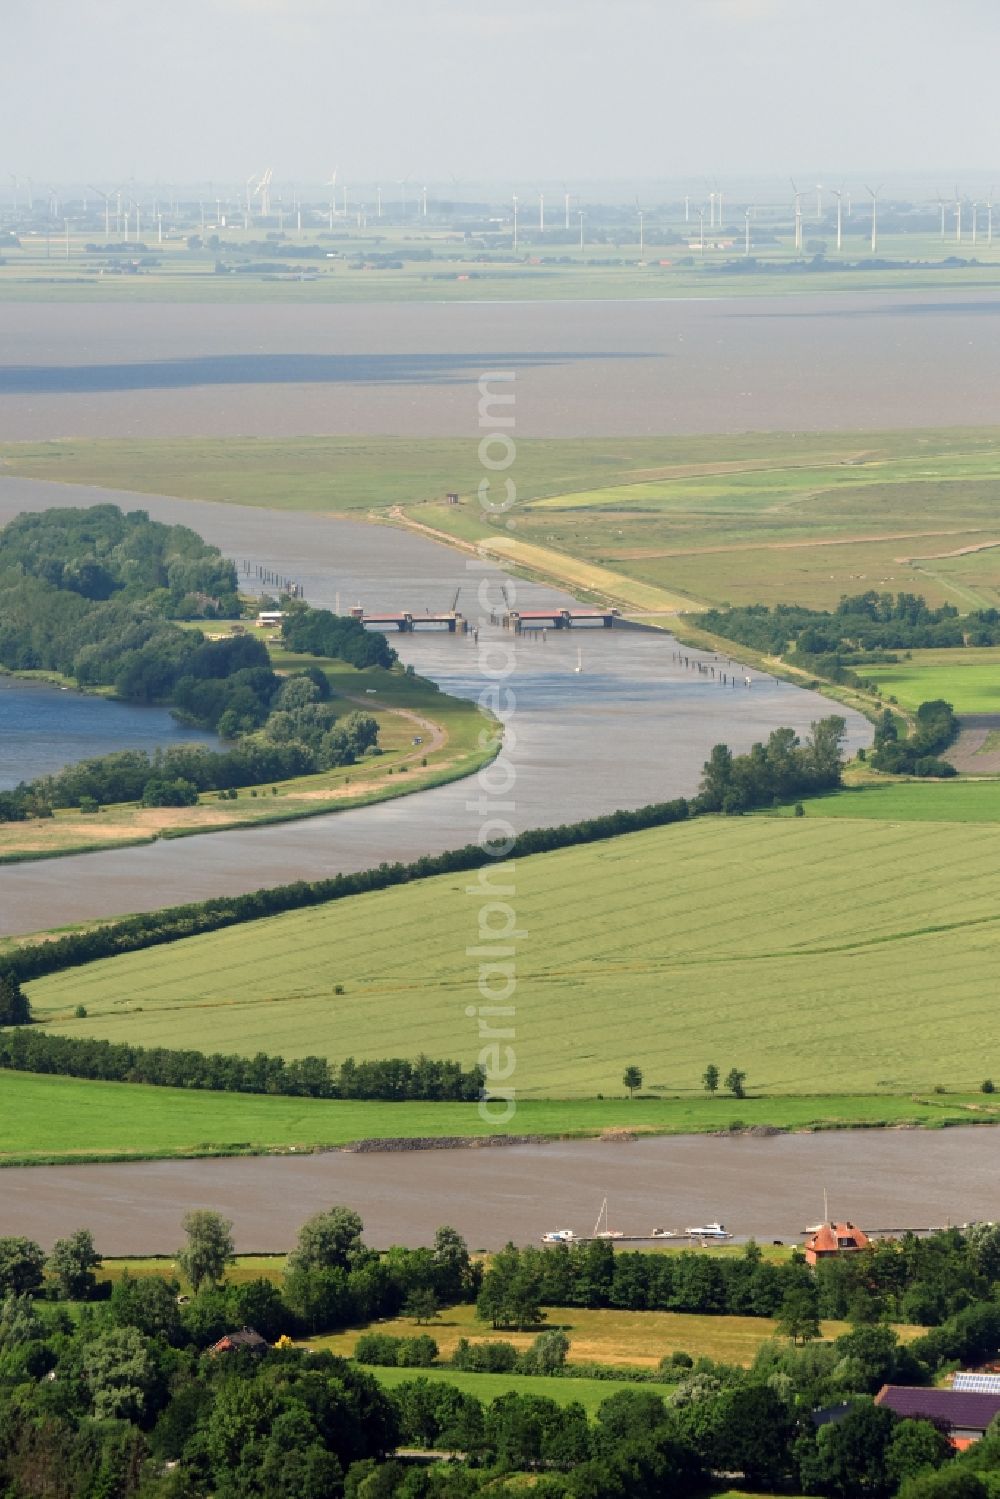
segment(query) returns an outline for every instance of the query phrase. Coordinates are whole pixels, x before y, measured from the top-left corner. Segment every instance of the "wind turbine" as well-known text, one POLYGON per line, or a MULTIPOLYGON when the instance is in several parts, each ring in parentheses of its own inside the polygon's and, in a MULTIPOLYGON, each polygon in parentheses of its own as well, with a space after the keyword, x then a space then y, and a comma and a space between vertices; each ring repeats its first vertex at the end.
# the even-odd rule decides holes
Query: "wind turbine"
POLYGON ((972 225, 972 233, 971 235, 973 247, 977 242, 978 203, 974 200, 971 205, 972 225))
POLYGON ((261 175, 254 189, 254 196, 259 196, 261 213, 263 218, 269 218, 271 214, 270 189, 273 173, 272 169, 268 167, 261 175))
POLYGON ((839 189, 830 189, 834 194, 837 200, 836 221, 836 247, 839 253, 842 249, 842 232, 843 188, 839 189))
POLYGON ((940 213, 940 238, 943 243, 946 238, 946 201, 940 192, 937 199, 940 213))
POLYGON ((645 264, 644 249, 644 210, 640 207, 637 198, 636 203, 636 209, 638 217, 639 231, 639 264, 645 264))
POLYGON ((821 223, 823 216, 823 205, 822 201, 823 185, 817 182, 816 187, 816 220, 821 223))
POLYGON ((993 242, 993 216, 992 187, 989 188, 987 199, 987 243, 991 246, 993 242))
POLYGON ((797 253, 802 251, 802 226, 801 193, 798 189, 794 179, 790 179, 794 195, 794 246, 797 253))
POLYGON ((539 196, 539 233, 544 234, 545 227, 544 212, 544 193, 540 189, 539 196))
POLYGON ((513 208, 513 223, 512 246, 513 252, 516 254, 518 247, 518 198, 516 193, 512 196, 513 208))
POLYGON ((330 187, 329 224, 331 231, 333 227, 333 219, 335 211, 336 194, 336 190, 338 167, 335 165, 331 177, 324 185, 330 187))
POLYGON ((753 211, 752 206, 748 205, 745 211, 745 256, 749 257, 751 253, 751 220, 753 211))
POLYGON ((882 185, 874 189, 866 184, 866 189, 872 197, 872 217, 871 240, 871 248, 873 255, 877 250, 877 231, 878 225, 877 220, 878 194, 882 189, 882 185))
POLYGON ((961 243, 962 239, 962 204, 958 186, 956 184, 955 191, 955 205, 956 243, 961 243))
POLYGON ((564 183, 564 202, 565 224, 565 229, 568 233, 570 229, 570 220, 571 194, 566 188, 564 183))
POLYGON ((427 196, 428 190, 427 186, 423 185, 421 190, 422 204, 422 216, 426 219, 428 210, 427 196))
POLYGON ((110 205, 111 193, 106 193, 101 189, 91 185, 91 190, 96 192, 104 200, 105 214, 105 236, 106 240, 110 240, 110 205))

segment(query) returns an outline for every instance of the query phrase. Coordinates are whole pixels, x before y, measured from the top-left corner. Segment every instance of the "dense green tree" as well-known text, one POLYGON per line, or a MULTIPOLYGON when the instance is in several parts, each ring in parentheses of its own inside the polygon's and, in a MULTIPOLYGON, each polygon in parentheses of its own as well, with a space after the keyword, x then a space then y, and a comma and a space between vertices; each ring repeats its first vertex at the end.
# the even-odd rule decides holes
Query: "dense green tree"
POLYGON ((187 1244, 177 1252, 177 1262, 196 1292, 205 1283, 215 1285, 222 1281, 227 1267, 234 1258, 235 1250, 231 1233, 232 1223, 211 1210, 197 1209, 188 1212, 182 1220, 182 1226, 187 1236, 187 1244))
POLYGON ((807 1342, 820 1336, 819 1299, 815 1286, 810 1281, 802 1280, 790 1286, 783 1297, 778 1317, 777 1329, 779 1333, 790 1338, 794 1344, 807 1342))
POLYGON ((17 1026, 29 1024, 31 1020, 30 1007, 27 996, 23 992, 16 974, 10 970, 0 972, 0 1026, 17 1026))
POLYGON ((635 1090, 642 1087, 643 1077, 642 1071, 638 1066, 633 1064, 626 1067, 623 1076, 623 1084, 628 1090, 630 1098, 633 1096, 635 1090))
POLYGON ((82 1365, 84 1377, 89 1390, 94 1414, 99 1419, 142 1420, 155 1377, 155 1366, 147 1341, 137 1329, 130 1327, 116 1327, 105 1332, 84 1346, 82 1365))
POLYGON ((746 1072, 733 1066, 725 1078, 725 1087, 735 1098, 744 1098, 745 1092, 746 1072))
POLYGON ((714 1064, 709 1064, 706 1068, 702 1078, 703 1086, 706 1091, 713 1094, 718 1090, 720 1079, 720 1072, 718 1067, 714 1064))
POLYGON ((299 1232, 296 1249, 288 1256, 288 1271, 320 1269, 339 1269, 347 1271, 364 1257, 366 1252, 362 1243, 363 1223, 357 1212, 342 1206, 335 1206, 308 1219, 299 1232))
POLYGON ((93 1295, 96 1285, 95 1270, 101 1266, 102 1260, 94 1245, 92 1234, 87 1229, 79 1229, 68 1237, 56 1241, 46 1266, 55 1281, 61 1297, 71 1300, 87 1300, 93 1295))
POLYGON ((36 1243, 23 1237, 0 1237, 0 1295, 31 1293, 39 1289, 42 1283, 46 1257, 42 1248, 36 1243))

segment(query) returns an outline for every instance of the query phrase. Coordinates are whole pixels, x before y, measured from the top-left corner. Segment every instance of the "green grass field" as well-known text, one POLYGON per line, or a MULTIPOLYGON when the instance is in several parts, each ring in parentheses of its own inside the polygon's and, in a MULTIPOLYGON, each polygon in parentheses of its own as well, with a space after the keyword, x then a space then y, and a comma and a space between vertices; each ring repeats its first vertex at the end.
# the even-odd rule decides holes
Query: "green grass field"
MULTIPOLYGON (((707 1061, 744 1067, 753 1091, 769 1094, 907 1092, 942 1085, 970 1090, 990 1071, 991 995, 1000 934, 997 869, 1000 835, 994 825, 860 819, 755 817, 699 821, 524 860, 515 871, 517 916, 525 934, 516 945, 515 1086, 521 1098, 619 1094, 625 1064, 642 1066, 645 1092, 697 1091, 707 1061)), ((210 1050, 367 1057, 426 1053, 474 1062, 482 1044, 467 1010, 476 995, 476 904, 466 892, 468 877, 445 876, 410 887, 379 892, 84 966, 32 983, 29 992, 37 1017, 63 1033, 210 1050)))
MULTIPOLYGON (((966 609, 1000 604, 996 559, 1000 538, 1000 428, 934 431, 518 441, 518 500, 511 517, 517 533, 505 545, 523 550, 528 567, 580 587, 580 566, 598 570, 587 589, 620 601, 636 613, 698 602, 835 604, 844 593, 907 590, 966 609)), ((308 511, 370 514, 389 520, 398 506, 406 520, 468 545, 494 535, 474 501, 480 475, 475 445, 456 440, 308 439, 294 440, 68 441, 0 446, 3 471, 40 478, 308 511), (449 489, 464 496, 458 507, 442 503, 449 489)))
MULTIPOLYGON (((391 1390, 406 1382, 421 1378, 448 1383, 485 1404, 509 1392, 550 1399, 562 1406, 579 1402, 592 1417, 604 1401, 623 1390, 641 1390, 667 1396, 673 1387, 665 1384, 582 1378, 548 1378, 541 1376, 476 1374, 443 1368, 381 1368, 364 1366, 366 1372, 374 1376, 382 1386, 391 1390)), ((323 1340, 315 1340, 308 1346, 319 1346, 323 1340)))
MULTIPOLYGON (((479 1136, 492 1132, 473 1104, 340 1102, 201 1092, 0 1071, 0 1166, 109 1159, 190 1157, 199 1155, 302 1151, 338 1146, 365 1138, 479 1136)), ((724 1130, 740 1120, 745 1125, 766 1124, 792 1129, 911 1124, 931 1127, 1000 1120, 1000 1105, 978 1094, 939 1096, 828 1096, 733 1100, 695 1096, 683 1099, 523 1101, 505 1133, 556 1137, 598 1135, 605 1129, 684 1134, 724 1130)))
MULTIPOLYGON (((856 819, 897 822, 906 822, 994 824, 1000 821, 1000 780, 957 780, 925 783, 915 781, 875 783, 844 789, 829 795, 808 799, 803 804, 806 817, 856 819)), ((764 816, 792 817, 795 809, 790 806, 764 816)))
POLYGON ((943 697, 960 714, 1000 714, 1000 647, 987 648, 969 648, 957 651, 933 650, 918 650, 897 665, 876 665, 863 667, 863 675, 877 681, 886 697, 893 695, 904 708, 915 709, 923 702, 943 697))

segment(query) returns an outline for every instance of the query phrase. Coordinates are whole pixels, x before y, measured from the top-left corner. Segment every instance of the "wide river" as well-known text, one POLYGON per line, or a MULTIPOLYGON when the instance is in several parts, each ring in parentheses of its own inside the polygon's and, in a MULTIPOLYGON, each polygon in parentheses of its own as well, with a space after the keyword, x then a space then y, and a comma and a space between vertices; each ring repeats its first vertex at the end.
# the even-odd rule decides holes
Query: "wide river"
MULTIPOLYGON (((1000 367, 996 296, 881 294, 673 302, 270 307, 17 305, 0 306, 0 440, 221 435, 370 434, 477 437, 476 383, 484 370, 516 369, 521 437, 937 426, 994 422, 1000 367)), ((835 1209, 874 1227, 920 1226, 998 1214, 994 1130, 798 1135, 776 1139, 658 1139, 623 1145, 589 1142, 394 1156, 351 1155, 50 1168, 4 1172, 0 1178, 0 1232, 51 1238, 87 1223, 106 1252, 156 1252, 179 1242, 181 1212, 202 1203, 232 1216, 241 1249, 286 1249, 307 1214, 338 1200, 358 1207, 374 1244, 428 1242, 437 1223, 451 1220, 476 1247, 536 1239, 548 1227, 588 1231, 607 1192, 614 1224, 633 1234, 722 1216, 738 1234, 788 1238, 818 1214, 824 1184, 835 1209)), ((512 821, 526 828, 692 792, 710 745, 722 739, 741 750, 780 723, 802 730, 830 709, 825 699, 753 674, 753 688, 730 689, 683 664, 669 636, 617 630, 518 642, 511 681, 517 700, 510 751, 516 772, 512 821)), ((441 850, 476 836, 469 785, 456 784, 374 807, 289 825, 0 869, 0 933, 11 934, 441 850)), ((312 602, 439 610, 459 587, 463 610, 475 617, 474 578, 461 555, 410 535, 316 517, 92 491, 0 479, 0 522, 22 509, 114 499, 193 526, 228 552, 301 579, 312 602)), ((471 639, 419 635, 400 641, 402 657, 455 693, 478 694, 483 664, 471 639)), ((548 589, 516 584, 521 607, 565 600, 548 589)), ((849 746, 867 741, 869 726, 851 716, 849 746)))
MULTIPOLYGON (((719 677, 684 666, 672 636, 633 629, 549 631, 544 641, 489 628, 479 637, 420 632, 395 640, 404 659, 454 693, 476 698, 490 680, 483 672, 512 666, 507 683, 517 697, 509 748, 516 775, 509 818, 519 828, 549 825, 695 792, 711 745, 723 740, 740 751, 782 724, 806 733, 811 722, 831 711, 829 702, 815 694, 752 672, 753 688, 722 686, 719 677)), ((475 841, 483 820, 468 783, 459 782, 377 805, 292 823, 0 868, 0 934, 17 934, 89 919, 368 867, 385 860, 408 859, 475 841)), ((480 577, 459 552, 403 531, 321 517, 0 479, 0 523, 21 509, 110 499, 143 506, 157 519, 189 523, 233 557, 262 560, 303 583, 311 603, 361 600, 370 607, 423 610, 448 608, 457 588, 460 608, 477 619, 480 577)), ((522 608, 570 599, 548 588, 506 580, 522 608)), ((849 748, 870 741, 870 725, 858 715, 849 714, 849 748)), ((499 599, 499 572, 492 580, 491 597, 499 599)), ((705 658, 720 674, 727 662, 705 658)))
POLYGON ((996 1129, 979 1127, 932 1132, 895 1130, 752 1138, 699 1136, 637 1140, 631 1144, 591 1141, 393 1154, 330 1153, 312 1156, 11 1169, 0 1173, 0 1231, 51 1243, 53 1238, 86 1224, 105 1253, 142 1254, 168 1252, 181 1241, 180 1218, 192 1206, 211 1206, 233 1220, 236 1245, 245 1252, 287 1250, 305 1217, 334 1203, 348 1204, 361 1214, 372 1246, 429 1244, 440 1223, 454 1225, 474 1248, 498 1248, 509 1240, 528 1244, 556 1227, 590 1233, 606 1195, 611 1226, 638 1236, 662 1226, 676 1231, 721 1218, 738 1237, 791 1240, 822 1215, 822 1189, 827 1188, 831 1211, 873 1230, 922 1229, 1000 1216, 996 1129))
POLYGON ((477 436, 477 382, 482 371, 517 370, 517 430, 520 437, 642 435, 967 425, 996 422, 996 391, 1000 383, 999 296, 945 291, 676 300, 382 305, 101 305, 4 303, 0 308, 0 440, 47 440, 59 436, 336 435, 477 436))

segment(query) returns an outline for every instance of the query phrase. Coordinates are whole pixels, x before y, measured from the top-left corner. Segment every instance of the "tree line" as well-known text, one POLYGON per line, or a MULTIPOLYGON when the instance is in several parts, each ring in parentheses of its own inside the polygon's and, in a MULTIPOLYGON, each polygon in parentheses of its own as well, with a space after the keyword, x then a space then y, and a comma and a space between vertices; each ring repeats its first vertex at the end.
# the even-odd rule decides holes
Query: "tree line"
MULTIPOLYGON (((423 1376, 434 1339, 418 1332, 390 1350, 419 1376, 386 1391, 358 1365, 319 1350, 291 1346, 289 1336, 404 1314, 418 1323, 430 1304, 469 1303, 485 1285, 482 1269, 454 1229, 439 1228, 432 1247, 374 1252, 364 1244, 362 1220, 347 1208, 333 1207, 304 1223, 279 1279, 230 1277, 234 1251, 230 1222, 206 1209, 189 1212, 176 1260, 190 1293, 168 1275, 123 1273, 110 1283, 91 1235, 82 1229, 55 1244, 50 1256, 28 1239, 0 1238, 0 1486, 17 1499, 385 1499, 459 1499, 474 1495, 516 1499, 528 1481, 538 1499, 647 1499, 651 1493, 693 1497, 738 1474, 744 1487, 827 1495, 832 1499, 988 1499, 1000 1468, 1000 1432, 959 1455, 928 1420, 903 1420, 872 1401, 883 1382, 922 1382, 933 1372, 917 1348, 902 1346, 893 1328, 860 1323, 830 1342, 765 1341, 748 1369, 675 1352, 660 1363, 665 1392, 638 1386, 614 1392, 589 1419, 582 1406, 512 1389, 489 1401, 423 1376), (265 1339, 259 1351, 210 1352, 221 1336, 251 1326, 265 1339), (395 1451, 411 1448, 460 1455, 447 1466, 403 1463, 395 1451)), ((567 1339, 559 1327, 545 1328, 515 1360, 533 1359, 536 1374, 566 1374, 567 1339)), ((499 1360, 497 1349, 465 1340, 453 1355, 455 1364, 474 1369, 499 1360)), ((979 1347, 1000 1347, 1000 1307, 990 1302, 994 1331, 979 1347)), ((385 1360, 384 1334, 373 1333, 367 1350, 385 1360)))
POLYGON ((420 1056, 413 1060, 394 1058, 358 1061, 350 1057, 338 1064, 318 1056, 290 1059, 258 1052, 253 1058, 230 1054, 207 1054, 191 1049, 148 1048, 128 1043, 57 1035, 32 1027, 26 1003, 19 1008, 23 1020, 4 1019, 4 981, 0 981, 0 1022, 18 1028, 0 1031, 0 1068, 42 1074, 180 1088, 329 1099, 474 1101, 481 1096, 484 1075, 477 1067, 465 1071, 458 1062, 420 1056))
POLYGON ((905 592, 894 595, 870 590, 862 594, 842 597, 834 610, 813 609, 794 604, 758 605, 711 609, 696 617, 699 627, 766 655, 779 656, 797 652, 809 657, 836 656, 845 664, 860 663, 886 651, 926 648, 949 649, 1000 644, 1000 611, 994 608, 975 610, 962 617, 954 605, 948 604, 932 609, 923 597, 905 592))
POLYGON ((595 1240, 569 1245, 518 1248, 510 1244, 492 1258, 478 1298, 479 1315, 498 1329, 535 1326, 543 1305, 768 1317, 779 1316, 791 1296, 807 1292, 816 1316, 865 1324, 888 1320, 944 1327, 974 1304, 991 1306, 992 1326, 1000 1338, 1000 1308, 992 1299, 1000 1289, 1000 1225, 982 1224, 921 1237, 909 1233, 897 1241, 881 1241, 864 1250, 821 1260, 810 1268, 800 1253, 780 1264, 764 1258, 758 1246, 749 1244, 741 1255, 724 1258, 689 1250, 666 1254, 615 1249, 609 1241, 595 1240))

